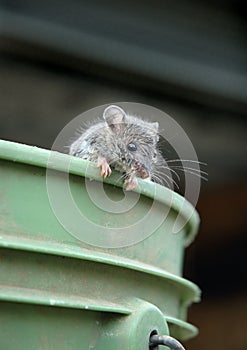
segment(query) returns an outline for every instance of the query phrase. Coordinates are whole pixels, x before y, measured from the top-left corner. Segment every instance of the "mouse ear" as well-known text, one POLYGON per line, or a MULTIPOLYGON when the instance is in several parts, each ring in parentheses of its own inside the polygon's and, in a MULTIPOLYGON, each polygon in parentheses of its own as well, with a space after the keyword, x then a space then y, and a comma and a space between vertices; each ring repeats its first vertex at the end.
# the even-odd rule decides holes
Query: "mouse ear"
POLYGON ((153 136, 153 140, 157 143, 159 140, 159 135, 158 131, 159 127, 159 123, 157 122, 149 122, 149 133, 153 136))
POLYGON ((126 118, 126 114, 123 109, 115 105, 111 105, 105 109, 103 113, 103 117, 110 128, 115 129, 113 130, 118 130, 121 128, 121 124, 124 123, 125 123, 126 118))
POLYGON ((151 125, 152 125, 152 129, 156 132, 158 132, 159 127, 159 123, 157 122, 152 122, 151 125))

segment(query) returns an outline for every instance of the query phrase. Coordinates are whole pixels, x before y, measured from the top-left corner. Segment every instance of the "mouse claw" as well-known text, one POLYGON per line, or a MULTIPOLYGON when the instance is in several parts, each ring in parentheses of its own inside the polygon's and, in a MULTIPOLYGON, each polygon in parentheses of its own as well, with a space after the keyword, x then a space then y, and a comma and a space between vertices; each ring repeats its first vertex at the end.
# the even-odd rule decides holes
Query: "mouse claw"
POLYGON ((127 191, 129 191, 135 188, 138 184, 137 180, 134 176, 134 178, 129 178, 125 180, 124 185, 124 189, 127 191))
POLYGON ((104 157, 98 157, 97 167, 101 168, 100 174, 104 179, 112 174, 110 173, 112 172, 110 167, 107 161, 104 157))

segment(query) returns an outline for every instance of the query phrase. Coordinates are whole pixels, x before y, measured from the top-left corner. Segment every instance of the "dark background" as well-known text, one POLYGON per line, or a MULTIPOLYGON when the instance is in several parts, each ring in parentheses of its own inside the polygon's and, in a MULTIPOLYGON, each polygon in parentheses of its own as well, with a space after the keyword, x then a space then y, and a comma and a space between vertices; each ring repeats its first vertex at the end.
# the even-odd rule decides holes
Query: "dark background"
POLYGON ((247 311, 246 248, 247 148, 246 143, 247 73, 247 30, 245 1, 184 1, 167 1, 163 0, 145 1, 68 1, 64 0, 38 1, 25 0, 21 1, 0 1, 0 124, 1 138, 46 148, 50 148, 61 129, 74 117, 91 108, 104 104, 121 101, 139 102, 153 106, 166 112, 180 124, 189 136, 198 154, 198 158, 208 164, 209 182, 203 183, 201 195, 197 206, 202 222, 199 234, 193 245, 187 249, 184 275, 199 285, 203 292, 202 303, 191 307, 189 321, 200 328, 200 335, 186 344, 188 349, 243 350, 247 348, 246 316, 247 311))

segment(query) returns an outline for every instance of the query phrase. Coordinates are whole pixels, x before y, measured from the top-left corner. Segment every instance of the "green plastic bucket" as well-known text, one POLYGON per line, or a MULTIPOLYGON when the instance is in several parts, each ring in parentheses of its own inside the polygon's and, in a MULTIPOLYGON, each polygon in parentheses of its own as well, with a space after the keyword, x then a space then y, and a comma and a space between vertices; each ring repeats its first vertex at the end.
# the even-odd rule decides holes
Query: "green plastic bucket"
POLYGON ((98 169, 92 163, 63 154, 16 143, 0 140, 0 147, 0 297, 1 301, 0 316, 0 349, 91 349, 148 350, 150 333, 168 334, 182 341, 197 335, 197 328, 187 322, 187 309, 191 303, 199 301, 200 292, 197 286, 181 277, 184 248, 193 240, 199 226, 199 217, 195 210, 184 198, 164 187, 140 180, 136 192, 129 193, 128 201, 134 204, 127 210, 123 210, 124 194, 119 181, 119 174, 115 173, 102 184, 98 169), (103 196, 110 199, 108 203, 101 200, 103 196), (105 208, 109 204, 112 210, 105 208))

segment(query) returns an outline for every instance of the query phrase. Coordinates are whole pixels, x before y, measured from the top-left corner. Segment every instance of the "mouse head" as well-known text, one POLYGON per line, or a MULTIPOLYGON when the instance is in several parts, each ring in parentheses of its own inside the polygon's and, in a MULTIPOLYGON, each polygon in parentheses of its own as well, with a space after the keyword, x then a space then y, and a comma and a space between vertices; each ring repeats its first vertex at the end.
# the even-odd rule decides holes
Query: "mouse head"
POLYGON ((111 135, 111 140, 114 147, 113 157, 117 161, 113 161, 117 170, 123 171, 129 174, 133 173, 137 176, 143 178, 147 178, 151 177, 152 164, 156 162, 157 152, 157 144, 159 137, 158 132, 159 124, 156 122, 148 122, 134 116, 129 115, 121 108, 115 105, 111 105, 104 110, 103 117, 111 135))

